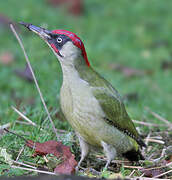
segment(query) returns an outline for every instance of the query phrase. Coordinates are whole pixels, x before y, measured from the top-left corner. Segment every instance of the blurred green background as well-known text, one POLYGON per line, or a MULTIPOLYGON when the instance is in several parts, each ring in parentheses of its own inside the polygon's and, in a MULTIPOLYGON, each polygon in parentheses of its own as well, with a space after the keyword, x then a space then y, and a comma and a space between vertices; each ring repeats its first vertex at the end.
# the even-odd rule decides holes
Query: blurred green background
MULTIPOLYGON (((23 53, 16 39, 9 28, 9 22, 16 22, 16 29, 21 38, 32 65, 45 100, 57 128, 71 131, 70 127, 66 121, 62 121, 57 110, 59 107, 59 92, 62 80, 62 75, 60 66, 56 58, 52 52, 44 42, 39 37, 17 24, 20 21, 31 23, 35 25, 44 27, 50 30, 57 29, 65 29, 76 33, 84 42, 88 56, 91 65, 109 81, 110 81, 123 97, 128 112, 132 119, 159 124, 164 123, 153 117, 146 107, 172 122, 172 85, 171 81, 172 77, 172 0, 165 0, 90 0, 80 1, 82 4, 71 5, 76 0, 29 0, 25 1, 13 0, 1 0, 0 3, 0 126, 11 123, 10 130, 25 137, 34 141, 45 142, 43 141, 55 139, 49 120, 45 120, 47 116, 42 105, 39 95, 33 82, 29 82, 16 74, 16 71, 23 71, 25 67, 26 63, 23 53), (20 124, 25 121, 20 118, 17 113, 12 110, 11 106, 15 107, 22 112, 34 122, 38 125, 37 127, 20 124), (42 127, 46 132, 40 130, 42 127)), ((8 133, 2 137, 0 131, 0 146, 6 149, 12 155, 12 159, 16 159, 21 148, 24 144, 23 140, 15 136, 8 133)), ((5 175, 22 175, 27 173, 24 171, 13 169, 3 162, 0 161, 1 166, 0 170, 0 174, 5 175)), ((32 152, 26 148, 19 158, 23 161, 27 161, 37 164, 39 158, 32 158, 32 152)), ((150 128, 141 126, 141 130, 146 133, 150 132, 150 128)), ((65 144, 72 145, 69 137, 67 134, 65 144)), ((72 150, 76 153, 76 148, 72 150)))
MULTIPOLYGON (((0 103, 0 125, 5 124, 9 122, 13 123, 12 129, 23 130, 23 126, 14 122, 19 117, 11 108, 12 105, 16 107, 36 123, 41 125, 42 119, 46 116, 37 91, 34 84, 27 81, 16 75, 15 71, 24 69, 26 64, 23 53, 16 39, 10 30, 8 24, 9 21, 16 22, 23 21, 47 28, 50 30, 57 29, 64 29, 69 30, 77 34, 83 41, 85 45, 89 60, 92 66, 108 80, 112 83, 124 98, 127 110, 130 115, 133 119, 155 123, 161 123, 150 114, 144 107, 148 107, 153 111, 159 114, 163 117, 171 121, 172 113, 171 107, 172 97, 172 82, 171 84, 172 73, 172 1, 168 0, 164 1, 160 0, 127 0, 123 1, 119 0, 87 0, 83 1, 78 14, 72 14, 67 4, 56 5, 54 0, 31 0, 27 1, 11 0, 1 1, 0 2, 0 103)), ((57 59, 45 43, 41 39, 18 24, 17 32, 19 33, 29 57, 48 107, 51 112, 55 110, 59 107, 59 91, 62 80, 61 70, 57 59)), ((63 122, 58 126, 56 122, 57 128, 66 128, 67 124, 63 122)), ((52 118, 57 121, 57 117, 52 118)))

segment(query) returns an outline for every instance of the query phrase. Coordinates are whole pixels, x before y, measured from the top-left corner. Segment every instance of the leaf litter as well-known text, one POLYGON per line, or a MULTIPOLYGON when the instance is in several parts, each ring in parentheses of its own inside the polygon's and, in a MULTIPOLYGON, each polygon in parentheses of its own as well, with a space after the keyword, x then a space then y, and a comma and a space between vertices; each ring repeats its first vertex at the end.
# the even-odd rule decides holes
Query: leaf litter
MULTIPOLYGON (((55 159, 57 163, 59 158, 61 160, 60 164, 59 164, 55 167, 54 172, 58 174, 71 174, 75 172, 75 168, 77 164, 76 159, 75 161, 75 156, 71 153, 70 148, 70 147, 64 145, 60 142, 59 142, 52 140, 44 142, 45 143, 33 142, 32 140, 28 140, 25 145, 35 150, 34 156, 40 155, 41 156, 49 154, 52 154, 58 158, 58 159, 55 159)), ((52 164, 53 158, 49 158, 51 159, 47 161, 47 163, 51 161, 52 164)), ((55 164, 55 161, 54 162, 55 164)))

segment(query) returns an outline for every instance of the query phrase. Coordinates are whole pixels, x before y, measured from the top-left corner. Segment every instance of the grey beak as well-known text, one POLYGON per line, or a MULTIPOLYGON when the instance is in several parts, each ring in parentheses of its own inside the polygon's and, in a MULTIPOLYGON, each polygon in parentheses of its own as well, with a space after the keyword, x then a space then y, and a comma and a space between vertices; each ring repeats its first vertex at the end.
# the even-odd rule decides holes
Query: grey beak
POLYGON ((24 26, 31 31, 32 31, 42 37, 42 38, 48 40, 46 39, 50 39, 52 34, 51 31, 49 31, 41 27, 38 27, 31 24, 30 23, 20 22, 20 24, 24 26))

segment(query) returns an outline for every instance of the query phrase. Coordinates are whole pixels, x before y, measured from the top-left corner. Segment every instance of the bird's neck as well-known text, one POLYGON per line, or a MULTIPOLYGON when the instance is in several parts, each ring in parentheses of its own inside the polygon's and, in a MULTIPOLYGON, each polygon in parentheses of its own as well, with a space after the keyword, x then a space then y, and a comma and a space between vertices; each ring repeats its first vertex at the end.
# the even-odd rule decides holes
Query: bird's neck
POLYGON ((74 63, 70 64, 63 64, 61 63, 62 70, 63 74, 63 85, 66 84, 70 85, 71 87, 72 85, 72 83, 78 83, 79 86, 79 82, 82 82, 83 78, 82 73, 86 73, 90 68, 85 62, 82 58, 82 60, 78 59, 80 60, 75 60, 74 63))

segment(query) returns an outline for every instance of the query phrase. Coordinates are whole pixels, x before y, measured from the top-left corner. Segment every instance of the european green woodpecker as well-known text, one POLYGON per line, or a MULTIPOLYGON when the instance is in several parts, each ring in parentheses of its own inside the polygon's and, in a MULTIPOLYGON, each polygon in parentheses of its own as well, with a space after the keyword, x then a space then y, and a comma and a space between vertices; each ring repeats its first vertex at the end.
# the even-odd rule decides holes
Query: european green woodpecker
POLYGON ((123 156, 132 161, 137 161, 140 159, 144 159, 140 152, 139 148, 145 146, 145 144, 139 135, 132 121, 127 113, 121 97, 115 88, 92 68, 88 60, 84 45, 80 38, 75 34, 66 30, 56 30, 50 31, 43 28, 34 26, 34 25, 22 22, 21 24, 37 34, 45 41, 52 50, 59 61, 63 72, 63 81, 60 93, 60 103, 62 111, 68 121, 75 131, 79 139, 81 151, 81 158, 78 164, 79 167, 81 163, 89 153, 90 147, 99 148, 103 149, 107 157, 107 162, 105 167, 106 169, 111 161, 118 156, 123 156))

